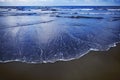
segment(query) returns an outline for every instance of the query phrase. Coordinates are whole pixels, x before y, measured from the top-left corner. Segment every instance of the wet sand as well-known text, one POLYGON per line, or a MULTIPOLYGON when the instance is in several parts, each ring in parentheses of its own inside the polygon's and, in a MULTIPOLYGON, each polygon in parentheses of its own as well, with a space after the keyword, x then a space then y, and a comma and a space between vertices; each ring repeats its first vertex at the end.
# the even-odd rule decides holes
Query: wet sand
POLYGON ((116 46, 118 47, 111 48, 109 51, 99 52, 92 51, 86 55, 79 59, 66 62, 57 62, 53 64, 50 63, 46 64, 29 64, 18 62, 2 63, 0 63, 0 80, 120 80, 120 44, 116 46))

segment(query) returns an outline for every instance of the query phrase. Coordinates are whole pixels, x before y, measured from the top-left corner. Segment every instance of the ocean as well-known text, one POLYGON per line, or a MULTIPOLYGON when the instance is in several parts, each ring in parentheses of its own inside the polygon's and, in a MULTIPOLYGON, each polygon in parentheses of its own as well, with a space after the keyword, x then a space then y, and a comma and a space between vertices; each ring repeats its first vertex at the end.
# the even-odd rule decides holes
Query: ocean
POLYGON ((46 63, 50 62, 53 63, 57 61, 67 61, 80 58, 86 54, 91 51, 106 51, 110 49, 111 47, 115 47, 118 42, 119 44, 120 40, 120 6, 0 6, 0 62, 6 62, 17 61, 29 63, 46 63))

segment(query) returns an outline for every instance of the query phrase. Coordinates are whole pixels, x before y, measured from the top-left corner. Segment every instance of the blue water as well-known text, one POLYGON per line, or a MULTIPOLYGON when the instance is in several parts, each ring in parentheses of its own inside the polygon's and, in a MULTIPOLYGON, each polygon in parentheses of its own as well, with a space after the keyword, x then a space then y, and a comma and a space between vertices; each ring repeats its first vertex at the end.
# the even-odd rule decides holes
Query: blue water
POLYGON ((119 44, 120 40, 120 7, 118 6, 10 6, 2 7, 1 5, 0 10, 0 62, 21 61, 21 62, 34 63, 43 63, 61 61, 67 61, 80 58, 92 50, 95 51, 106 51, 110 49, 111 47, 115 47, 118 42, 119 44))

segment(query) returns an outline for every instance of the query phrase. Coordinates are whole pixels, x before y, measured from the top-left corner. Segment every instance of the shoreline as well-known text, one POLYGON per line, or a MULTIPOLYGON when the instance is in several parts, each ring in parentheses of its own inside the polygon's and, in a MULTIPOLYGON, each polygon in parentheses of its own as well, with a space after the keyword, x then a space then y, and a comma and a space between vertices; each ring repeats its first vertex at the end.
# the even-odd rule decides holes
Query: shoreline
POLYGON ((61 61, 57 62, 53 64, 49 63, 45 64, 30 64, 19 62, 18 62, 0 63, 0 75, 3 77, 0 77, 0 79, 9 80, 9 79, 16 80, 35 80, 33 79, 40 80, 57 80, 55 79, 60 80, 94 80, 119 80, 120 78, 120 53, 120 42, 116 47, 112 47, 109 51, 91 51, 87 54, 79 59, 74 60, 65 62, 61 61), (15 75, 17 76, 12 76, 15 75))
POLYGON ((14 63, 15 62, 29 64, 54 64, 58 62, 67 62, 71 61, 78 60, 87 55, 88 54, 95 53, 99 52, 97 53, 103 53, 104 52, 105 53, 111 51, 112 48, 117 48, 115 47, 120 46, 120 42, 117 42, 111 45, 109 45, 109 47, 107 49, 103 51, 99 51, 98 49, 94 49, 92 48, 90 49, 82 55, 79 56, 74 58, 66 59, 58 59, 54 61, 48 61, 38 62, 34 62, 30 61, 32 62, 22 61, 19 59, 12 60, 0 61, 0 64, 4 63, 2 64, 7 63, 12 63, 13 62, 14 63))

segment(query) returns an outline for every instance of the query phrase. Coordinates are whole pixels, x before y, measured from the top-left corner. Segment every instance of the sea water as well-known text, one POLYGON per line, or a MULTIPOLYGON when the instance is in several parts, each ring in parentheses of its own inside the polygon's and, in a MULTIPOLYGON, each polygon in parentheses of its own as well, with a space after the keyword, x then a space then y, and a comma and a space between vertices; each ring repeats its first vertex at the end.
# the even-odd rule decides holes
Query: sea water
POLYGON ((21 61, 21 62, 34 63, 43 63, 61 61, 67 61, 80 58, 81 57, 86 54, 91 50, 96 51, 106 51, 110 49, 111 47, 115 47, 116 43, 120 43, 120 7, 118 6, 7 6, 5 7, 1 6, 0 9, 0 62, 21 61))

